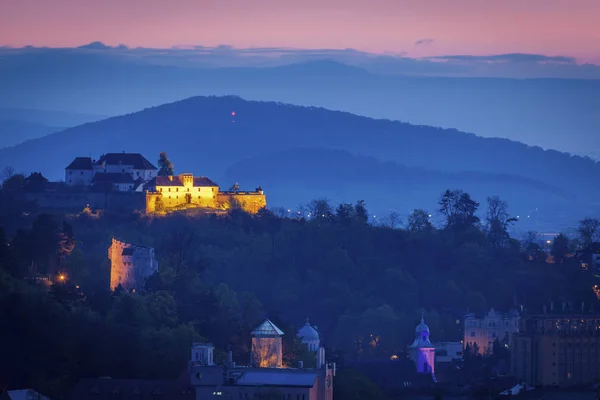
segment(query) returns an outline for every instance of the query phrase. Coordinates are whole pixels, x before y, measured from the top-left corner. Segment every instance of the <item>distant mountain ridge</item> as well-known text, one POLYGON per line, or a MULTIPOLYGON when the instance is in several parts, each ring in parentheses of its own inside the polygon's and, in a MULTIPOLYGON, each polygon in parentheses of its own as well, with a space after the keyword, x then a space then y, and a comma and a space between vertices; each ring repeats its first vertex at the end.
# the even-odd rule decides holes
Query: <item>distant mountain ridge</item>
MULTIPOLYGON (((306 106, 313 105, 372 117, 406 121, 411 123, 453 128, 487 137, 505 137, 527 143, 600 158, 600 138, 597 134, 600 117, 600 79, 516 79, 473 77, 482 75, 460 72, 463 60, 439 62, 393 57, 361 58, 361 65, 351 62, 356 55, 352 51, 337 53, 335 57, 327 51, 316 51, 292 57, 285 66, 243 65, 254 57, 230 48, 216 49, 208 55, 203 47, 190 54, 169 50, 107 48, 93 43, 92 48, 74 49, 14 49, 4 50, 0 71, 0 86, 4 95, 0 97, 0 107, 49 108, 112 115, 119 115, 197 95, 225 95, 234 93, 253 100, 270 100, 306 106), (206 56, 214 60, 232 59, 240 61, 221 67, 204 61, 206 56), (457 69, 449 78, 447 68, 457 69)), ((517 57, 511 64, 515 68, 527 69, 529 64, 517 57)), ((550 60, 544 66, 562 68, 550 60)), ((480 60, 477 65, 490 65, 488 61, 480 60)), ((506 55, 510 61, 516 55, 506 55)), ((287 62, 284 56, 279 64, 287 62)), ((577 69, 586 67, 573 65, 577 69)))
MULTIPOLYGON (((0 150, 1 167, 8 164, 23 172, 40 171, 54 179, 62 179, 65 166, 76 156, 98 156, 103 153, 124 151, 142 153, 153 162, 161 151, 166 151, 178 172, 191 172, 213 178, 223 186, 234 183, 225 181, 234 177, 226 170, 245 160, 264 160, 263 170, 268 169, 271 156, 271 174, 285 174, 280 166, 282 153, 300 147, 310 147, 325 150, 340 150, 353 155, 375 159, 374 171, 389 172, 388 183, 395 175, 399 185, 411 176, 401 166, 434 172, 421 172, 422 176, 432 175, 435 179, 452 185, 452 175, 482 181, 494 179, 488 186, 492 190, 496 186, 500 189, 499 176, 510 177, 510 184, 518 184, 523 197, 531 189, 559 198, 569 207, 580 209, 600 200, 600 164, 589 159, 553 151, 547 151, 508 140, 483 138, 455 130, 413 125, 395 121, 379 120, 316 107, 304 107, 272 102, 247 101, 235 96, 219 97, 195 97, 129 114, 72 128, 4 150, 0 150), (390 167, 386 162, 401 165, 390 167)), ((317 152, 315 164, 321 163, 327 181, 336 178, 326 170, 323 158, 330 158, 331 154, 317 152)), ((352 164, 351 158, 340 163, 352 164)), ((311 192, 311 187, 304 187, 305 192, 311 192)), ((359 158, 361 165, 369 162, 359 158)), ((274 192, 278 188, 265 188, 274 192)), ((303 158, 296 156, 297 163, 303 158)), ((336 165, 329 165, 335 171, 336 165)), ((310 166, 311 159, 305 161, 310 166)))

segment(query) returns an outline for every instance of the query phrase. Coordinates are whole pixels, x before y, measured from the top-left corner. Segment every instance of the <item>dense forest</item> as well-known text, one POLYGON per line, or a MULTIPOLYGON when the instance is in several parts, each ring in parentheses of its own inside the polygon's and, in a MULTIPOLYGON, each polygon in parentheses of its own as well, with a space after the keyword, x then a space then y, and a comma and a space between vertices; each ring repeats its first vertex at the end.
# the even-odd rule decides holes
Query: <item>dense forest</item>
POLYGON ((386 359, 404 352, 423 311, 433 340, 461 340, 462 315, 494 308, 505 311, 516 298, 523 312, 539 313, 546 302, 562 301, 593 306, 596 301, 592 271, 584 270, 574 254, 598 241, 600 223, 591 217, 580 222, 580 237, 571 239, 562 234, 546 247, 532 231, 523 238, 510 238, 508 228, 519 221, 511 217, 507 203, 494 196, 481 205, 460 189, 441 193, 438 210, 415 210, 405 222, 392 213, 376 226, 368 222, 367 203, 331 205, 326 199, 317 199, 295 210, 265 210, 253 216, 234 208, 226 215, 170 214, 162 217, 139 214, 118 215, 85 209, 76 214, 46 213, 32 205, 11 201, 9 178, 0 194, 0 322, 0 352, 8 362, 0 363, 0 376, 9 388, 33 387, 47 394, 62 394, 81 377, 175 378, 185 371, 191 341, 206 340, 215 344, 221 358, 230 344, 237 363, 249 362, 249 333, 266 316, 286 331, 284 346, 288 366, 307 355, 294 336, 307 317, 316 325, 330 356, 343 354, 348 359, 386 359), (112 237, 131 243, 155 247, 160 271, 147 280, 145 290, 134 293, 109 290, 109 261, 106 254, 112 237), (433 226, 429 211, 443 214, 444 225, 433 226))

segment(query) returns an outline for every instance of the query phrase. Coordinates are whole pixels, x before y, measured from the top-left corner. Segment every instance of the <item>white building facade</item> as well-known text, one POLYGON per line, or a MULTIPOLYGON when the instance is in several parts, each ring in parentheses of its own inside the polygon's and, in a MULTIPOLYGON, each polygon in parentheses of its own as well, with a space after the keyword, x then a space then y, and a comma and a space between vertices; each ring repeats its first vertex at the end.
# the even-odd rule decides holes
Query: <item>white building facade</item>
POLYGON ((108 186, 117 190, 126 192, 133 191, 143 191, 143 185, 157 176, 158 169, 144 157, 140 154, 134 153, 109 153, 101 156, 98 160, 93 160, 89 157, 77 157, 65 170, 65 183, 70 186, 108 186))

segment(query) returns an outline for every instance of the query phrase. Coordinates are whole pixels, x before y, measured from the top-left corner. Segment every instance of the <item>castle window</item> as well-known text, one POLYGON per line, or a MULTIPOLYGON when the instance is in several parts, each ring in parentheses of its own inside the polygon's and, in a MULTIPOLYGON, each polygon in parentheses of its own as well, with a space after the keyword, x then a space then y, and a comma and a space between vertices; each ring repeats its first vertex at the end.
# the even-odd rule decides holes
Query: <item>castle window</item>
POLYGON ((122 172, 125 172, 125 169, 122 169, 122 172))
POLYGON ((171 190, 170 186, 168 189, 169 193, 171 190))
POLYGON ((171 196, 169 196, 169 199, 171 199, 171 196))
POLYGON ((140 176, 140 172, 138 170, 137 172, 137 176, 140 176))
POLYGON ((199 195, 198 198, 199 199, 202 197, 199 195))
POLYGON ((180 188, 176 188, 177 193, 178 191, 178 189, 180 188))
POLYGON ((162 192, 163 190, 163 188, 160 188, 159 191, 162 192))
POLYGON ((202 191, 201 190, 200 186, 198 189, 198 192, 202 191))
POLYGON ((72 173, 72 171, 69 171, 69 175, 73 174, 72 173))
POLYGON ((212 189, 212 192, 216 191, 215 190, 214 186, 212 189))
POLYGON ((83 171, 80 171, 80 175, 83 175, 83 171))

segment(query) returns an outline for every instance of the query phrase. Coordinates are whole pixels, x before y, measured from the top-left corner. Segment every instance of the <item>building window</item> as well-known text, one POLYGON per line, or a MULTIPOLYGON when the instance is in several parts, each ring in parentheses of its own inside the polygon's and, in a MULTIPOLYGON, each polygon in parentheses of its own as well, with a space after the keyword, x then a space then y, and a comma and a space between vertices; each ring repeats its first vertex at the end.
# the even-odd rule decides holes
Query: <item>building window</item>
POLYGON ((72 175, 72 171, 69 171, 69 175, 72 175))
POLYGON ((177 193, 178 191, 178 189, 180 188, 176 188, 177 193))
POLYGON ((171 190, 170 186, 168 189, 169 193, 171 190))
POLYGON ((214 186, 212 189, 212 192, 216 191, 215 190, 214 186))
POLYGON ((125 169, 122 169, 123 174, 125 171, 125 169))
POLYGON ((83 175, 83 171, 80 171, 80 175, 83 175))
POLYGON ((158 190, 161 192, 164 190, 161 188, 158 190))
POLYGON ((137 172, 137 176, 140 176, 140 172, 138 170, 137 172))

